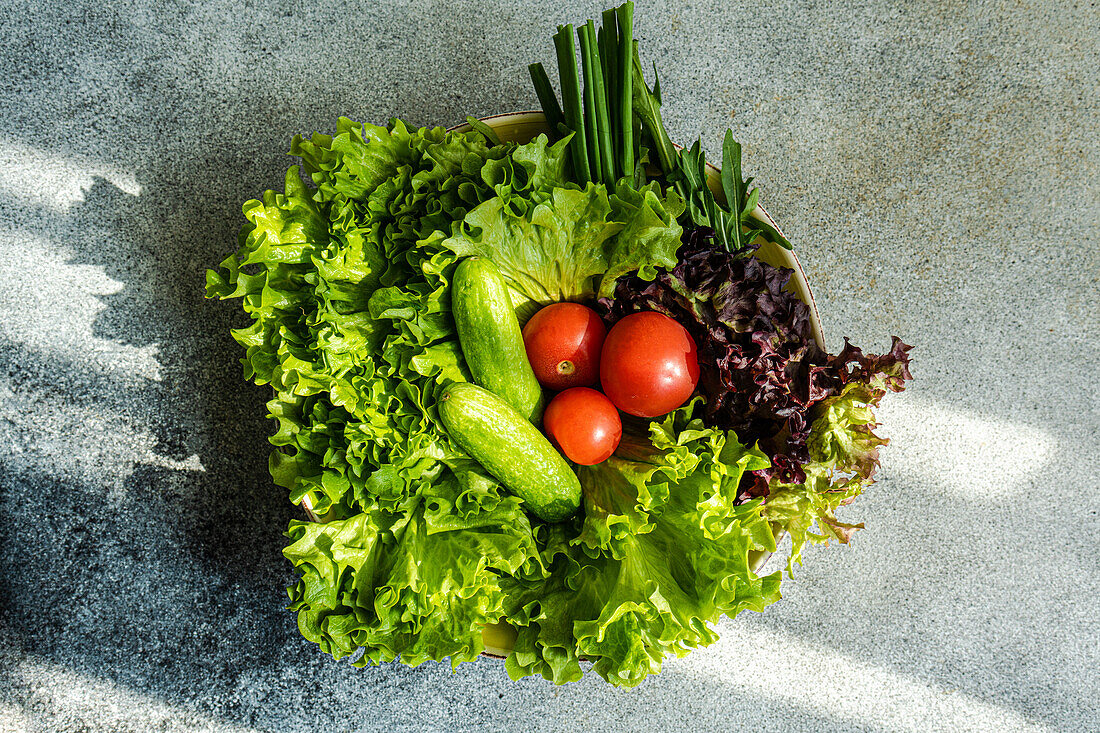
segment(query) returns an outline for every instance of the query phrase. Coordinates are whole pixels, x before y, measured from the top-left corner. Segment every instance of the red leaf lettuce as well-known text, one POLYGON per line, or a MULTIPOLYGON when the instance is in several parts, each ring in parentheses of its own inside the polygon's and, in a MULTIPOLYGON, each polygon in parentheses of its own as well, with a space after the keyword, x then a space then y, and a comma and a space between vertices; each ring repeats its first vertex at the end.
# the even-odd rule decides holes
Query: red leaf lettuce
MULTIPOLYGON (((786 287, 794 271, 765 263, 750 254, 728 252, 715 245, 713 229, 698 228, 686 233, 675 268, 659 270, 651 282, 635 276, 620 279, 612 297, 600 299, 601 314, 611 322, 636 311, 649 310, 665 313, 687 327, 698 345, 701 369, 700 389, 706 398, 704 420, 709 426, 734 430, 748 445, 757 442, 771 460, 771 466, 756 471, 757 480, 743 486, 741 500, 768 495, 768 483, 800 484, 808 480, 804 466, 812 461, 809 442, 817 406, 842 393, 849 384, 865 385, 869 403, 876 404, 886 390, 901 391, 910 378, 908 346, 895 337, 890 350, 882 355, 867 355, 847 341, 839 355, 829 355, 812 338, 809 307, 786 287)), ((872 450, 850 467, 863 479, 870 478, 876 454, 872 450)))

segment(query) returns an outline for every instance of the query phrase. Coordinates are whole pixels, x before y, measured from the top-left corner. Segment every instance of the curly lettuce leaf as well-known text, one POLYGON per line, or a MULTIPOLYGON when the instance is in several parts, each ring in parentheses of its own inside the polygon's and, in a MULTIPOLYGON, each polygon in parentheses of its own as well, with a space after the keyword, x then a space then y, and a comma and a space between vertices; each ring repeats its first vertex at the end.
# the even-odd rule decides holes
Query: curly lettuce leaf
POLYGON ((718 638, 710 626, 722 615, 733 616, 745 609, 761 610, 779 598, 779 574, 759 578, 751 567, 755 554, 775 550, 771 528, 761 514, 761 502, 737 504, 737 487, 743 472, 768 465, 761 451, 741 445, 732 433, 708 428, 690 417, 692 404, 649 426, 649 436, 635 436, 631 458, 616 456, 597 466, 577 468, 586 495, 583 527, 571 538, 559 533, 543 560, 553 568, 549 579, 510 590, 508 620, 519 628, 515 649, 507 664, 510 675, 539 674, 558 683, 579 677, 581 659, 593 662, 593 670, 615 685, 633 686, 660 670, 663 659, 711 643, 718 638))
POLYGON ((284 193, 266 192, 261 201, 247 202, 238 251, 207 277, 209 297, 240 297, 253 324, 232 334, 246 348, 244 376, 275 391, 267 409, 277 423, 269 465, 274 481, 331 522, 325 525, 292 525, 288 554, 303 576, 291 593, 304 635, 337 657, 365 647, 363 660, 469 658, 480 651, 479 624, 498 617, 502 597, 497 578, 505 574, 542 576, 532 528, 517 502, 451 442, 436 421, 435 394, 448 383, 469 378, 449 313, 449 277, 458 256, 437 245, 475 205, 499 195, 498 190, 533 192, 562 182, 560 155, 540 139, 510 168, 496 166, 520 147, 489 145, 481 135, 449 133, 437 128, 411 131, 397 120, 385 129, 341 119, 335 135, 295 139, 292 148, 316 187, 303 185, 297 166, 288 170, 284 193))
POLYGON ((292 543, 283 551, 300 572, 300 582, 289 590, 293 610, 299 611, 299 627, 304 636, 338 659, 363 650, 355 665, 400 659, 410 665, 450 657, 452 665, 471 660, 483 651, 481 627, 503 616, 504 596, 500 583, 501 575, 530 573, 540 563, 529 524, 517 498, 501 497, 488 509, 478 507, 457 523, 448 510, 463 502, 464 488, 454 478, 436 483, 415 509, 402 515, 376 510, 327 523, 292 522, 287 534, 292 543))
POLYGON ((612 293, 620 277, 632 273, 642 280, 652 280, 660 268, 670 269, 676 265, 682 229, 677 220, 684 210, 684 202, 673 188, 663 194, 656 181, 638 189, 620 182, 610 200, 614 220, 622 223, 623 227, 613 242, 607 257, 608 265, 601 279, 596 297, 607 297, 612 293))
POLYGON ((543 304, 565 301, 590 301, 600 292, 610 292, 619 276, 635 271, 652 278, 657 266, 673 267, 682 229, 676 220, 684 205, 674 192, 662 199, 656 183, 636 192, 623 184, 609 197, 605 187, 589 183, 584 189, 554 188, 548 198, 528 207, 516 206, 514 201, 500 196, 485 202, 466 215, 459 231, 441 245, 461 256, 475 255, 490 258, 497 264, 509 285, 521 322, 543 304))
POLYGON ((568 180, 565 173, 568 151, 567 146, 571 136, 560 139, 551 145, 546 135, 540 135, 527 144, 519 146, 508 156, 485 166, 482 170, 482 176, 486 183, 493 187, 499 197, 506 198, 516 195, 536 201, 545 200, 548 191, 566 186, 568 180))
POLYGON ((795 562, 801 563, 802 552, 807 542, 826 543, 832 538, 847 545, 853 533, 865 525, 840 522, 834 514, 839 507, 850 502, 872 483, 872 476, 878 464, 880 448, 890 441, 875 434, 873 429, 878 426, 872 408, 878 404, 886 390, 885 381, 879 382, 880 386, 857 381, 848 383, 841 392, 815 405, 808 443, 810 461, 804 465, 805 480, 795 483, 772 482, 762 516, 792 536, 792 547, 787 568, 790 573, 795 562))
MULTIPOLYGON (((434 417, 434 393, 448 382, 468 378, 451 324, 447 288, 455 254, 420 241, 442 238, 472 207, 497 195, 483 170, 517 148, 489 145, 481 135, 449 133, 437 128, 411 132, 398 120, 383 128, 340 119, 335 136, 296 137, 292 146, 316 188, 302 184, 297 166, 287 172, 285 193, 266 192, 262 201, 247 202, 239 250, 225 261, 221 272, 208 272, 208 296, 241 298, 254 323, 233 333, 246 348, 245 377, 276 390, 268 410, 279 423, 270 464, 275 481, 289 489, 293 501, 308 501, 317 513, 346 515, 380 501, 394 512, 447 471, 442 460, 458 454, 441 433, 434 417)), ((532 181, 560 181, 559 164, 543 140, 534 144, 515 186, 510 172, 495 176, 497 186, 529 189, 532 181)))

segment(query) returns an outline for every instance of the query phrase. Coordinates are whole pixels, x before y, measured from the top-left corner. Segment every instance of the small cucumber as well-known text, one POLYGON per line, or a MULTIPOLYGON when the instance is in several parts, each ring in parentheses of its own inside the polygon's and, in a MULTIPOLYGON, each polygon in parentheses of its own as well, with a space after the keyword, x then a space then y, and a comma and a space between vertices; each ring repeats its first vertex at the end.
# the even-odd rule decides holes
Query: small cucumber
POLYGON ((440 417, 452 439, 510 491, 523 500, 531 512, 547 522, 561 521, 576 512, 581 503, 582 491, 578 478, 564 459, 541 432, 499 396, 471 383, 455 383, 446 388, 440 398, 438 408, 440 417))
POLYGON ((504 279, 496 265, 486 258, 470 257, 460 263, 454 273, 452 284, 452 309, 461 348, 475 383, 498 395, 534 424, 538 424, 545 406, 542 389, 530 365, 519 325, 504 279))

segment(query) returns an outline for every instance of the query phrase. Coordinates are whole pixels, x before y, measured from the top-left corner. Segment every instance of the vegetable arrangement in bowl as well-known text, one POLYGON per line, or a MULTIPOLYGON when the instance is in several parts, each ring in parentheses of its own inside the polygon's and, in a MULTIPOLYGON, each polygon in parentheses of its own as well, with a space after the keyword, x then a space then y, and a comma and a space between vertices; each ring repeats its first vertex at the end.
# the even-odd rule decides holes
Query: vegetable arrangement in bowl
POLYGON ((239 250, 206 276, 208 297, 240 298, 253 323, 232 333, 245 348, 245 377, 275 390, 267 409, 278 424, 269 465, 273 479, 321 521, 291 521, 285 553, 301 577, 289 592, 302 634, 336 658, 359 654, 354 664, 471 660, 489 647, 505 653, 512 677, 537 674, 558 683, 578 679, 587 665, 611 683, 630 686, 659 671, 663 659, 715 641, 714 621, 779 600, 780 572, 761 577, 755 571, 783 532, 792 537, 788 572, 809 541, 847 540, 858 525, 841 523, 834 512, 869 485, 882 444, 871 408, 910 379, 906 346, 896 339, 884 355, 867 355, 849 344, 832 356, 814 339, 811 309, 792 288, 792 270, 767 263, 761 249, 791 246, 758 208, 758 192, 741 174, 740 148, 727 132, 719 182, 709 172, 699 143, 685 150, 672 144, 660 118, 660 86, 644 80, 629 3, 579 28, 580 66, 571 25, 556 34, 562 101, 539 64, 530 67, 545 118, 544 134, 517 141, 470 117, 467 130, 411 129, 397 119, 384 128, 340 119, 335 134, 295 138, 284 190, 247 203, 239 250))

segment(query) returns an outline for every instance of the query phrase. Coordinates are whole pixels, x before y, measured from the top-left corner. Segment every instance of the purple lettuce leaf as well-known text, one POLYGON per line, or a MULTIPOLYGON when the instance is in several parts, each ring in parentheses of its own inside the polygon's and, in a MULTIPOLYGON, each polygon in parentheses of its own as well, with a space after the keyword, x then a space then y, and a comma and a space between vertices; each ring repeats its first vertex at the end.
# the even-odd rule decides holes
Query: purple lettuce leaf
MULTIPOLYGON (((706 398, 703 417, 707 425, 736 431, 743 441, 758 443, 771 460, 771 466, 755 472, 755 480, 744 482, 741 500, 767 496, 769 484, 799 484, 806 481, 805 465, 811 461, 809 442, 815 405, 841 393, 849 383, 866 384, 869 404, 876 404, 886 390, 901 391, 910 378, 908 346, 895 337, 890 350, 882 355, 865 354, 847 341, 839 355, 829 355, 813 340, 809 307, 786 287, 794 271, 770 265, 752 256, 727 252, 716 245, 712 229, 698 228, 686 233, 673 270, 659 269, 651 282, 632 275, 619 280, 612 297, 599 300, 601 315, 611 323, 631 313, 650 309, 672 317, 689 330, 699 349, 701 372, 699 389, 706 398)), ((859 474, 868 479, 874 466, 863 462, 859 474)))

